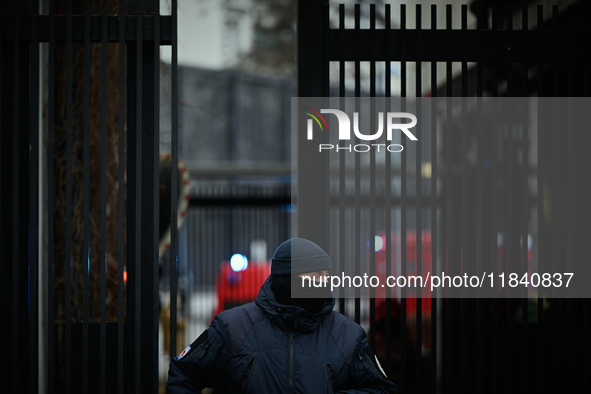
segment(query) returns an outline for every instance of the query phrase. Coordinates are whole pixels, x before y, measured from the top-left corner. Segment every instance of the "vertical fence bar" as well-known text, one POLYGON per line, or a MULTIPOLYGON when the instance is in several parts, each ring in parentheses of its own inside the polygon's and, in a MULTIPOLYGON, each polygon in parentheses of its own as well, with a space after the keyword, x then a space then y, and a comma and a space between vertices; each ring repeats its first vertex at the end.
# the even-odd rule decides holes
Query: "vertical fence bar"
MULTIPOLYGON (((376 212, 375 205, 376 183, 376 162, 375 151, 371 149, 370 156, 370 163, 369 218, 369 250, 370 276, 375 276, 375 266, 376 260, 375 256, 376 212)), ((375 320, 376 316, 375 299, 375 290, 371 287, 369 290, 369 336, 370 343, 375 344, 375 320)), ((370 98, 376 98, 376 66, 373 54, 376 52, 373 46, 373 41, 370 41, 370 98)), ((376 17, 375 10, 375 4, 370 4, 370 30, 375 34, 375 21, 376 17)), ((370 130, 374 130, 375 123, 373 115, 370 119, 370 130)), ((371 107, 375 104, 370 102, 370 108, 369 113, 372 114, 371 107)))
MULTIPOLYGON (((582 325, 587 331, 591 330, 591 313, 590 308, 591 304, 591 300, 587 299, 582 301, 582 325)), ((591 89, 589 73, 583 73, 582 84, 582 96, 587 97, 591 96, 591 89)), ((588 223, 591 218, 591 204, 582 203, 584 208, 581 214, 581 222, 588 223)), ((581 194, 588 197, 591 193, 591 173, 582 178, 586 185, 581 194)), ((582 161, 582 168, 591 168, 591 155, 585 155, 582 161)), ((581 261, 587 261, 589 254, 589 247, 581 247, 581 261)), ((583 10, 583 14, 587 19, 591 14, 591 5, 585 4, 583 10)), ((591 31, 591 26, 587 25, 581 28, 580 35, 587 34, 591 31)), ((590 142, 590 136, 586 132, 584 146, 589 146, 590 142)), ((589 275, 589 269, 583 263, 582 270, 583 275, 589 275)), ((591 339, 588 335, 583 343, 588 347, 591 346, 591 339)), ((584 365, 587 369, 591 368, 591 361, 587 359, 584 365)), ((589 60, 586 65, 589 65, 589 60)))
MULTIPOLYGON (((400 181, 401 185, 400 193, 401 195, 400 205, 401 209, 400 252, 401 276, 406 277, 407 273, 407 220, 406 211, 407 207, 406 203, 407 195, 407 159, 406 152, 404 149, 401 153, 400 181)), ((407 306, 408 306, 406 289, 402 287, 401 292, 400 335, 401 357, 401 386, 402 390, 408 390, 407 367, 408 356, 407 351, 407 306)), ((407 56, 403 42, 401 41, 400 63, 401 73, 401 100, 403 104, 402 110, 405 110, 404 101, 407 96, 407 77, 406 60, 407 56)), ((403 35, 406 31, 406 4, 400 4, 400 30, 403 35)))
MULTIPOLYGON (((339 157, 339 250, 340 268, 343 272, 346 266, 345 251, 346 233, 345 216, 346 209, 345 204, 346 195, 345 174, 346 158, 345 151, 341 150, 339 157)), ((341 59, 339 62, 339 96, 343 98, 346 94, 345 79, 345 61, 341 59)), ((339 29, 342 34, 345 27, 345 4, 339 4, 339 29)), ((339 311, 346 316, 346 298, 342 297, 339 300, 339 311)), ((339 43, 339 48, 342 53, 347 43, 340 34, 339 43)), ((341 109, 344 105, 344 100, 341 100, 341 109)))
POLYGON ((72 67, 73 61, 72 26, 73 22, 72 0, 67 0, 66 23, 66 126, 66 204, 66 228, 65 279, 66 283, 65 292, 65 390, 66 394, 71 393, 71 327, 72 319, 71 304, 72 282, 72 246, 71 242, 72 238, 72 141, 73 135, 72 122, 72 67))
MULTIPOLYGON (((570 111, 567 115, 567 131, 566 135, 567 141, 567 146, 566 150, 567 154, 567 212, 566 229, 567 233, 566 256, 566 272, 573 272, 572 267, 577 267, 576 261, 579 261, 578 246, 578 237, 576 230, 574 219, 575 206, 576 202, 575 195, 575 181, 574 172, 576 171, 575 160, 575 133, 573 127, 573 110, 574 67, 571 55, 575 50, 573 43, 568 41, 566 94, 568 102, 567 107, 570 111)), ((578 300, 566 299, 566 312, 567 327, 568 331, 576 329, 574 308, 578 300)), ((573 32, 574 19, 572 6, 569 5, 566 10, 567 24, 567 30, 571 35, 573 32)), ((570 367, 567 372, 567 377, 566 392, 572 392, 573 386, 575 379, 574 368, 570 367)), ((574 340, 574 331, 570 336, 569 334, 567 344, 570 349, 575 349, 577 345, 574 340)))
MULTIPOLYGON (((560 172, 562 165, 561 160, 562 148, 556 149, 549 150, 549 160, 552 166, 548 184, 552 186, 549 192, 551 198, 549 220, 552 230, 552 241, 551 265, 544 268, 556 273, 556 266, 564 257, 563 233, 565 229, 562 217, 563 211, 561 206, 563 193, 561 180, 563 176, 560 172)), ((560 90, 563 79, 561 74, 557 49, 560 44, 556 34, 559 28, 559 9, 557 4, 553 4, 551 10, 551 25, 552 39, 550 43, 551 69, 550 73, 552 82, 551 97, 559 97, 564 95, 560 90)), ((558 332, 559 316, 557 309, 561 306, 556 298, 550 297, 550 320, 551 318, 549 337, 552 338, 558 332)), ((552 115, 551 137, 552 147, 563 146, 563 134, 558 132, 559 128, 558 118, 552 115)), ((560 352, 557 341, 553 341, 547 365, 551 372, 556 366, 556 357, 560 352)), ((552 379, 552 387, 554 391, 560 391, 559 379, 552 379)), ((550 294, 554 295, 551 289, 550 294)), ((541 272, 549 272, 545 270, 541 272)))
MULTIPOLYGON (((354 214, 355 234, 354 238, 355 246, 354 262, 355 266, 355 274, 360 275, 360 267, 362 259, 361 254, 361 235, 360 233, 361 223, 360 197, 361 193, 360 165, 360 159, 359 155, 355 155, 355 210, 354 214)), ((355 97, 357 98, 361 96, 361 83, 359 53, 359 46, 355 41, 354 45, 355 55, 355 97)), ((357 287, 355 290, 355 322, 360 323, 361 319, 361 312, 360 291, 357 287)), ((355 4, 354 12, 355 14, 355 31, 358 33, 360 29, 360 4, 355 4)), ((359 106, 359 100, 355 99, 357 109, 359 106)), ((355 137, 355 143, 358 143, 358 137, 355 137)))
POLYGON ((90 162, 89 160, 90 148, 90 81, 90 0, 84 0, 84 58, 83 71, 84 75, 83 106, 84 119, 83 124, 83 211, 83 242, 82 253, 80 261, 83 266, 83 329, 82 388, 84 392, 88 392, 89 346, 89 273, 90 269, 89 232, 89 207, 90 189, 89 182, 90 162))
MULTIPOLYGON (((415 191, 416 227, 415 236, 416 276, 421 278, 423 261, 422 260, 422 180, 422 147, 420 142, 416 143, 415 172, 415 191)), ((415 364, 416 372, 415 381, 417 393, 422 393, 423 368, 422 357, 422 288, 419 287, 416 291, 416 297, 415 301, 416 309, 415 314, 416 320, 415 327, 416 333, 415 356, 415 364)), ((422 65, 421 60, 418 55, 415 63, 416 73, 415 78, 416 85, 415 94, 417 98, 422 97, 422 65)), ((422 21, 421 17, 422 9, 420 4, 416 4, 416 24, 415 28, 418 33, 422 30, 422 21)), ((421 119, 423 101, 421 99, 416 108, 417 114, 417 118, 421 119)), ((416 136, 419 141, 422 140, 422 124, 416 128, 416 136)), ((419 33, 417 35, 417 48, 421 48, 422 46, 419 33)))
MULTIPOLYGON (((438 224, 437 220, 438 208, 438 190, 437 186, 438 176, 438 167, 436 113, 436 104, 434 99, 431 106, 431 164, 432 168, 431 179, 431 247, 432 249, 431 262, 432 271, 433 275, 437 274, 438 238, 438 224)), ((437 348, 438 344, 437 340, 438 318, 437 311, 438 297, 431 294, 431 348, 432 356, 430 368, 430 372, 433 380, 429 392, 433 394, 437 393, 438 381, 438 365, 437 361, 438 355, 437 348)), ((431 59, 431 91, 432 97, 437 98, 437 62, 431 59)), ((437 4, 431 4, 431 31, 437 31, 437 4)), ((434 43, 432 43, 431 51, 434 52, 436 47, 434 43)))
MULTIPOLYGON (((126 168, 125 142, 126 138, 125 132, 126 116, 125 106, 126 102, 126 81, 125 74, 126 64, 125 60, 126 56, 125 31, 126 0, 120 0, 119 5, 118 79, 118 197, 118 286, 117 353, 117 363, 118 367, 117 386, 118 394, 123 394, 125 390, 125 385, 126 367, 124 363, 125 329, 126 320, 129 323, 129 315, 125 316, 125 294, 124 289, 126 285, 127 275, 125 268, 125 258, 126 254, 125 245, 125 218, 127 214, 125 207, 126 196, 127 195, 125 178, 126 168)), ((127 327, 131 326, 127 323, 127 327)))
MULTIPOLYGON (((461 196, 460 201, 464 209, 461 210, 461 247, 460 272, 464 275, 464 262, 471 262, 471 256, 469 256, 468 242, 468 213, 466 207, 469 207, 471 203, 468 197, 468 127, 466 119, 467 115, 468 79, 467 54, 465 48, 465 39, 461 39, 461 88, 462 90, 461 99, 460 142, 461 150, 461 178, 460 182, 461 196)), ((463 394, 468 392, 468 340, 462 340, 460 346, 461 385, 460 389, 463 394)), ((460 305, 460 330, 462 338, 469 338, 468 333, 468 316, 471 310, 471 306, 470 299, 459 299, 460 305)), ((465 38, 468 29, 467 16, 467 4, 461 4, 461 30, 465 38)))
POLYGON ((141 208, 143 203, 141 189, 142 184, 141 167, 142 152, 141 147, 142 109, 144 98, 142 94, 142 79, 143 74, 142 59, 142 46, 143 42, 142 25, 143 4, 141 0, 129 2, 127 12, 131 14, 136 13, 136 43, 128 46, 127 51, 127 73, 129 77, 127 81, 127 152, 128 166, 127 177, 128 189, 127 196, 128 200, 127 209, 127 306, 126 310, 127 318, 127 350, 126 355, 128 392, 141 392, 141 377, 142 359, 151 346, 146 349, 141 347, 141 318, 142 314, 141 301, 141 235, 142 231, 141 208))
POLYGON ((29 349, 28 353, 29 369, 28 373, 29 391, 33 393, 38 391, 39 361, 40 355, 38 333, 39 327, 38 323, 39 315, 38 295, 39 283, 39 181, 40 134, 39 129, 40 124, 39 93, 40 70, 38 32, 39 0, 32 0, 30 12, 31 16, 30 70, 29 118, 29 144, 30 148, 29 159, 29 227, 30 240, 29 259, 29 290, 30 294, 29 309, 29 349))
MULTIPOLYGON (((538 183, 537 194, 538 238, 538 267, 545 267, 547 258, 545 254, 546 240, 544 221, 544 212, 543 208, 545 203, 544 188, 544 174, 545 168, 543 151, 545 134, 543 127, 538 127, 538 153, 537 158, 538 168, 537 185, 538 183)), ((537 321, 540 328, 537 333, 537 337, 538 349, 543 348, 544 338, 544 325, 545 321, 543 313, 543 297, 539 293, 537 301, 537 321)), ((537 68, 537 81, 538 89, 537 93, 538 97, 543 97, 545 86, 543 75, 543 60, 538 57, 537 68)), ((543 28, 544 10, 542 5, 538 5, 537 10, 537 31, 541 32, 543 28)), ((543 375, 544 369, 543 354, 538 350, 536 369, 538 373, 543 375)), ((541 380, 538 380, 538 391, 544 391, 544 384, 541 380)), ((538 99, 537 110, 538 108, 538 119, 542 119, 539 111, 541 107, 538 99)))
MULTIPOLYGON (((483 180, 484 176, 484 172, 483 168, 485 159, 484 154, 483 127, 481 115, 483 112, 482 106, 483 86, 483 60, 479 58, 476 67, 476 75, 477 119, 476 132, 477 145, 476 196, 476 238, 477 246, 476 254, 478 274, 481 270, 486 271, 486 266, 484 262, 484 244, 485 240, 484 233, 484 204, 483 199, 484 195, 483 190, 484 184, 483 180)), ((476 332, 485 334, 477 341, 476 347, 477 353, 482 354, 485 350, 484 342, 487 342, 481 338, 486 336, 487 329, 483 323, 483 316, 486 305, 486 300, 476 299, 476 311, 477 315, 476 332)), ((484 363, 480 363, 481 367, 476 369, 476 391, 482 392, 484 388, 483 379, 483 367, 484 363)), ((484 9, 481 4, 476 10, 477 24, 477 30, 482 31, 484 26, 484 9)))
MULTIPOLYGON (((522 181, 522 202, 523 206, 522 211, 521 238, 521 250, 522 274, 528 273, 529 263, 528 255, 529 255, 528 235, 529 231, 529 177, 529 127, 523 127, 523 144, 522 148, 523 154, 522 181)), ((521 314, 522 323, 521 369, 522 371, 521 392, 528 392, 528 384, 529 364, 528 353, 529 319, 528 315, 529 299, 529 295, 526 288, 525 296, 522 300, 522 316, 521 314)), ((528 63, 527 58, 524 53, 522 60, 522 69, 521 78, 522 82, 521 91, 521 96, 526 97, 529 95, 528 90, 528 63)), ((525 32, 529 30, 528 11, 528 6, 524 5, 521 10, 522 14, 522 26, 521 30, 525 32)), ((528 102, 526 100, 521 110, 525 120, 528 116, 528 102)))
POLYGON ((99 389, 101 394, 106 394, 106 382, 107 378, 106 369, 106 295, 107 257, 106 226, 107 219, 106 215, 107 197, 107 120, 108 103, 107 66, 108 45, 107 40, 108 36, 107 26, 108 4, 108 0, 102 0, 101 19, 101 119, 101 123, 100 182, 100 193, 101 197, 100 210, 100 253, 99 257, 100 271, 100 341, 99 368, 100 384, 99 389))
MULTIPOLYGON (((144 348, 142 338, 143 331, 142 326, 143 311, 142 304, 142 283, 143 275, 141 255, 142 249, 143 222, 141 213, 143 208, 142 204, 146 203, 143 199, 142 190, 144 178, 141 174, 148 169, 142 168, 143 156, 148 152, 143 152, 142 147, 143 115, 144 98, 143 91, 143 77, 144 71, 143 64, 143 0, 136 0, 136 29, 137 39, 135 48, 136 52, 135 64, 128 62, 135 67, 135 82, 132 77, 133 86, 130 90, 135 92, 135 107, 132 113, 135 117, 135 130, 132 131, 128 121, 128 128, 133 137, 132 143, 127 145, 135 150, 132 161, 134 168, 130 171, 133 175, 132 186, 135 190, 131 199, 134 203, 132 226, 134 227, 133 236, 133 258, 128 259, 128 263, 133 267, 133 272, 130 268, 130 281, 133 285, 135 311, 134 316, 134 351, 136 358, 134 372, 134 391, 138 394, 142 392, 142 386, 143 360, 149 348, 144 348)), ((130 101, 133 100, 130 94, 130 101)))
MULTIPOLYGON (((4 127, 3 107, 2 105, 3 101, 2 97, 3 87, 3 80, 0 75, 0 154, 2 154, 3 150, 3 144, 6 144, 5 140, 4 133, 7 133, 5 125, 4 127)), ((2 31, 0 31, 0 73, 3 68, 5 59, 4 50, 4 43, 3 38, 2 31)), ((3 168, 6 168, 2 160, 4 157, 0 156, 0 184, 6 183, 3 173, 3 168)), ((6 197, 3 197, 2 193, 0 193, 0 220, 2 220, 3 214, 1 207, 6 206, 6 197)), ((6 278, 5 268, 0 264, 0 278, 6 278)), ((0 364, 0 368, 4 368, 4 364, 0 364)), ((0 286, 4 284, 4 282, 0 281, 0 286)), ((0 293, 1 296, 5 293, 0 293)))
MULTIPOLYGON (((177 172, 174 167, 178 161, 178 35, 177 37, 178 19, 177 0, 172 0, 171 12, 172 16, 171 79, 171 139, 172 143, 171 150, 171 190, 174 194, 177 189, 177 172)), ((177 274, 179 265, 178 250, 178 236, 172 230, 177 224, 177 200, 172 193, 171 197, 171 236, 170 259, 170 301, 171 305, 170 340, 170 348, 169 353, 171 357, 176 354, 177 342, 177 306, 176 302, 177 294, 177 274)))
MULTIPOLYGON (((498 238, 497 239, 498 225, 498 207, 497 203, 498 171, 498 155, 497 151, 499 127, 498 122, 493 121, 491 127, 491 229, 491 272, 496 272, 497 262, 498 238)), ((498 320, 497 316, 498 304, 498 299, 493 297, 491 316, 492 322, 491 326, 492 338, 492 392, 495 393, 503 389, 499 387, 499 379, 497 379, 499 371, 498 364, 498 320)), ((499 83, 498 72, 498 62, 494 56, 491 63, 492 93, 492 97, 498 97, 498 87, 499 83)), ((498 5, 492 5, 492 32, 499 32, 498 21, 498 5)), ((493 100, 493 119, 496 119, 498 114, 498 108, 493 100)))
MULTIPOLYGON (((446 193, 445 201, 446 207, 444 240, 445 238, 445 272, 449 272, 450 268, 448 264, 451 260, 453 264, 453 221, 453 198, 452 193, 453 189, 452 158, 452 131, 448 128, 445 135, 446 163, 445 187, 446 193)), ((444 390, 452 388, 453 374, 451 367, 452 363, 452 345, 451 337, 452 317, 450 309, 453 305, 452 300, 445 298, 445 323, 443 334, 445 350, 444 349, 446 370, 444 375, 445 379, 444 384, 444 390)), ((452 83, 452 63, 450 54, 446 60, 446 80, 445 84, 447 89, 446 115, 445 118, 448 124, 451 120, 451 104, 449 98, 453 96, 452 83)), ((452 28, 452 5, 446 5, 446 30, 450 31, 452 28)), ((446 42, 446 48, 450 48, 450 43, 446 42)))
MULTIPOLYGON (((504 127, 506 131, 505 178, 506 190, 506 206, 505 243, 504 248, 506 262, 505 264, 507 275, 512 272, 516 272, 516 267, 515 260, 517 248, 514 228, 515 224, 513 217, 515 211, 514 204, 514 171, 518 171, 513 164, 514 153, 515 149, 514 144, 514 130, 515 126, 514 122, 508 121, 504 127)), ((506 301, 506 308, 507 312, 506 327, 507 339, 505 344, 507 364, 506 365, 506 373, 508 382, 506 391, 510 393, 513 392, 514 370, 513 354, 514 340, 514 327, 513 319, 509 317, 514 309, 515 299, 508 297, 506 301)), ((511 49, 513 45, 513 8, 508 4, 504 10, 506 14, 507 48, 507 98, 516 97, 513 76, 513 52, 511 49)), ((504 104, 503 113, 510 109, 504 104)))
MULTIPOLYGON (((329 67, 326 48, 328 35, 328 5, 314 0, 300 0, 297 5, 298 15, 306 15, 308 19, 298 18, 298 82, 297 93, 298 97, 329 97, 328 71, 329 67)), ((328 156, 322 155, 315 155, 315 160, 310 160, 311 156, 302 149, 298 149, 297 170, 298 175, 297 184, 297 226, 298 236, 308 238, 327 250, 328 242, 328 199, 329 167, 328 156), (315 177, 308 177, 302 174, 314 173, 315 177)), ((297 138, 305 138, 304 133, 300 133, 297 138)), ((323 140, 328 138, 323 134, 323 140)))
MULTIPOLYGON (((4 44, 2 31, 0 31, 0 156, 0 180, 0 184, 7 182, 3 173, 3 169, 8 167, 3 163, 4 155, 4 144, 6 144, 4 133, 8 134, 6 126, 4 126, 3 107, 3 97, 2 92, 5 91, 1 72, 4 67, 5 58, 4 49, 4 44)), ((7 206, 6 202, 7 198, 0 192, 0 221, 5 216, 2 207, 7 206)), ((7 274, 4 266, 0 264, 0 286, 4 287, 4 282, 3 278, 7 278, 7 274)), ((4 369, 8 364, 8 360, 5 360, 0 364, 0 368, 4 369)), ((9 328, 5 326, 0 335, 5 333, 9 335, 9 328)), ((0 293, 0 296, 4 296, 7 289, 7 285, 0 293)), ((0 236, 4 234, 0 232, 0 236)))
MULTIPOLYGON (((392 252, 392 225, 391 221, 392 209, 391 203, 392 181, 392 175, 391 168, 392 164, 391 155, 387 154, 385 157, 385 230, 386 241, 385 245, 386 255, 385 259, 386 269, 386 277, 391 276, 392 252)), ((385 295, 385 329, 384 327, 385 336, 386 370, 390 373, 392 370, 392 334, 391 336, 392 322, 391 310, 392 304, 392 290, 387 287, 385 295)), ((385 43, 386 54, 385 63, 385 87, 386 109, 389 109, 391 105, 391 68, 392 66, 389 54, 391 53, 390 49, 393 43, 385 43)), ((391 4, 385 4, 385 28, 387 32, 391 32, 391 4)))
POLYGON ((14 14, 15 23, 13 43, 13 114, 13 118, 12 145, 13 157, 12 166, 13 170, 12 179, 12 250, 12 336, 12 353, 13 357, 12 370, 12 386, 16 387, 19 381, 19 366, 21 362, 22 356, 18 351, 19 334, 19 308, 21 303, 19 299, 19 272, 18 268, 19 264, 19 235, 18 216, 20 203, 19 198, 19 149, 20 132, 19 127, 20 118, 19 114, 20 92, 20 85, 19 87, 20 75, 19 69, 20 63, 20 9, 18 5, 14 4, 14 14))
POLYGON ((48 225, 47 229, 48 235, 47 243, 48 251, 48 256, 47 260, 48 266, 47 299, 47 320, 48 322, 46 339, 48 351, 47 356, 47 393, 52 394, 54 391, 54 364, 55 360, 54 351, 55 334, 54 325, 54 294, 55 272, 55 248, 54 225, 54 154, 55 142, 54 138, 55 122, 55 10, 55 0, 49 0, 48 49, 48 93, 47 154, 47 183, 48 187, 47 204, 48 225))
MULTIPOLYGON (((159 247, 159 173, 160 121, 160 31, 161 33, 159 0, 155 0, 153 5, 154 21, 154 38, 152 58, 153 66, 153 101, 152 106, 153 110, 152 165, 152 206, 151 210, 152 216, 152 232, 151 251, 152 270, 150 274, 152 283, 151 293, 152 293, 152 323, 151 327, 152 357, 151 367, 152 371, 152 393, 157 394, 159 389, 159 359, 158 355, 159 339, 159 247)), ((178 162, 171 166, 172 176, 178 176, 178 162)), ((172 227, 172 220, 171 222, 171 238, 178 235, 177 227, 172 227)), ((171 201, 178 200, 177 193, 171 191, 171 201)))
POLYGON ((133 89, 137 95, 135 111, 135 131, 128 119, 128 129, 133 135, 136 168, 133 172, 137 178, 132 183, 137 189, 133 198, 136 202, 133 222, 136 227, 132 238, 136 243, 133 248, 136 256, 127 263, 133 265, 135 276, 130 279, 134 286, 136 312, 134 320, 135 346, 134 350, 137 360, 135 366, 136 392, 157 392, 157 361, 157 332, 153 327, 158 322, 155 301, 157 300, 154 290, 158 278, 154 274, 157 269, 157 231, 158 210, 157 206, 158 152, 159 137, 158 128, 154 123, 154 114, 159 108, 154 108, 156 68, 154 58, 157 54, 152 43, 144 39, 144 17, 149 14, 155 14, 159 8, 157 0, 138 0, 136 5, 137 17, 137 40, 135 61, 133 65, 133 53, 130 57, 130 68, 134 67, 136 74, 133 89))

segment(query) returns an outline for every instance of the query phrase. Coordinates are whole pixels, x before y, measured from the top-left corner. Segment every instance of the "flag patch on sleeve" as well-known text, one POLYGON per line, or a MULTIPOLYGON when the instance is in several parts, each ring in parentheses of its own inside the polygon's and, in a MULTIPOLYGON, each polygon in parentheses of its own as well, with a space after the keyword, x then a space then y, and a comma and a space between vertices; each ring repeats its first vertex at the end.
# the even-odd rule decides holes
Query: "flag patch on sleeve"
POLYGON ((177 360, 179 360, 183 358, 191 349, 191 345, 188 345, 180 354, 177 358, 177 360))

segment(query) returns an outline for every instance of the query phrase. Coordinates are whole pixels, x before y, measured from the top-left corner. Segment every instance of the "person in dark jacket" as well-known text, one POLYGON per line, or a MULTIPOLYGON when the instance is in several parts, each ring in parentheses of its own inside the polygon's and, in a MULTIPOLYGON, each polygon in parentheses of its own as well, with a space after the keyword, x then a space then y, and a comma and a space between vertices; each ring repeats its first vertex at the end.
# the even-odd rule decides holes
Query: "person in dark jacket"
POLYGON ((308 274, 324 281, 331 268, 330 258, 318 245, 305 239, 293 238, 280 245, 272 258, 271 274, 262 286, 255 301, 223 312, 217 315, 207 330, 202 334, 177 357, 171 360, 167 388, 169 394, 199 393, 206 387, 224 386, 233 393, 277 394, 281 393, 298 394, 336 393, 342 394, 365 393, 394 393, 397 387, 386 376, 369 345, 363 328, 343 315, 332 310, 335 302, 329 287, 302 287, 301 276, 308 274))

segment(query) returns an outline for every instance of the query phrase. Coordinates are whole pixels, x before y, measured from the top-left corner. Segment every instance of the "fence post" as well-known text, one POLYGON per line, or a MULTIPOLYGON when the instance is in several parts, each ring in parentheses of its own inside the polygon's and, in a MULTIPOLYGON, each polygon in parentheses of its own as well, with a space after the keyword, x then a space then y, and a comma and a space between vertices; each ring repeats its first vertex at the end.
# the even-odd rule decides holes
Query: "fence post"
MULTIPOLYGON (((298 133, 298 149, 296 158, 297 162, 297 218, 295 235, 312 240, 327 250, 329 245, 329 168, 328 155, 321 155, 302 150, 305 133, 298 133)), ((328 5, 316 0, 298 0, 298 17, 298 97, 328 97, 328 65, 326 40, 328 35, 328 5)))
POLYGON ((156 69, 154 58, 159 55, 155 50, 153 42, 143 40, 143 16, 147 14, 159 14, 159 0, 131 0, 128 5, 128 13, 137 15, 137 44, 128 44, 127 58, 128 62, 127 80, 128 106, 128 236, 127 326, 126 373, 129 392, 145 393, 158 391, 158 331, 152 328, 158 327, 158 292, 154 290, 159 282, 155 274, 158 262, 158 197, 157 193, 158 177, 158 155, 159 131, 154 119, 154 113, 160 109, 155 106, 156 89, 154 81, 160 71, 156 69))

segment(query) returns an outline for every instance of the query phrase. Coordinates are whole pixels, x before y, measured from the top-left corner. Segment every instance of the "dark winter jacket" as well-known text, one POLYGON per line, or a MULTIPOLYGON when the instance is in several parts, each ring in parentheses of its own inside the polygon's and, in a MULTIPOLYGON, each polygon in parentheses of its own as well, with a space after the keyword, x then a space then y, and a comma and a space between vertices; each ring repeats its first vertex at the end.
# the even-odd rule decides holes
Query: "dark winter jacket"
POLYGON ((271 276, 261 288, 256 301, 218 314, 210 326, 186 351, 171 361, 167 386, 167 394, 198 393, 205 387, 215 387, 222 383, 234 393, 280 394, 357 393, 394 393, 397 387, 385 377, 368 344, 363 328, 343 315, 333 311, 334 301, 328 302, 320 313, 312 314, 297 306, 278 305, 270 286, 271 276))

